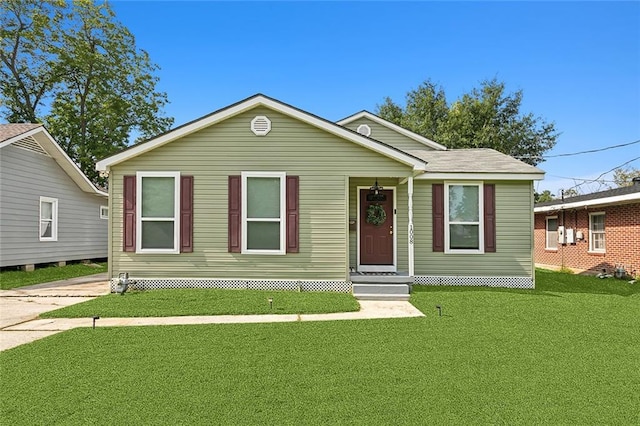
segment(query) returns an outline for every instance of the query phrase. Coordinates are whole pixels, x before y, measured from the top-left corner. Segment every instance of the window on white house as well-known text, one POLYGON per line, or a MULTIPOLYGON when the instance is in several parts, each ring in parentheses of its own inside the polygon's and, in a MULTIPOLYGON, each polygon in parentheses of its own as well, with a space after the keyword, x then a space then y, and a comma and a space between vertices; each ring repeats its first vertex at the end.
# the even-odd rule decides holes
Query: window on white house
POLYGON ((109 211, 108 206, 100 206, 100 219, 108 219, 108 213, 109 211))
POLYGON ((558 220, 556 216, 552 217, 546 217, 546 242, 545 247, 546 249, 555 250, 557 249, 558 239, 558 220))
POLYGON ((598 213, 593 213, 589 214, 589 250, 593 252, 605 253, 605 212, 600 212, 598 213))
POLYGON ((137 226, 136 251, 142 253, 179 253, 178 239, 179 235, 179 210, 180 172, 137 172, 137 193, 136 197, 138 201, 136 207, 137 226))
POLYGON ((445 196, 445 252, 468 253, 484 253, 483 223, 482 218, 483 204, 482 193, 482 183, 446 183, 445 196))
POLYGON ((39 241, 57 241, 58 227, 58 199, 46 197, 40 197, 39 241))
POLYGON ((278 172, 242 172, 242 252, 260 254, 285 254, 285 186, 286 174, 278 172))

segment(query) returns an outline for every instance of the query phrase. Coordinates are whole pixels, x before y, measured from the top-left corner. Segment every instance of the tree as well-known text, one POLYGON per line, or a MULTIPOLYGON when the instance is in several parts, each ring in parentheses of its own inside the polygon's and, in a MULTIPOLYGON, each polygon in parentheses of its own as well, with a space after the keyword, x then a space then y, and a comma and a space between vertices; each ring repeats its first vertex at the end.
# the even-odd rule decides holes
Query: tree
POLYGON ((577 189, 575 188, 569 188, 567 189, 560 189, 561 197, 563 200, 567 198, 578 196, 580 195, 577 189))
POLYGON ((622 187, 629 186, 633 184, 633 178, 635 177, 640 178, 640 169, 635 168, 631 167, 626 167, 622 168, 619 168, 614 171, 613 179, 617 187, 622 187))
POLYGON ((447 104, 444 90, 428 80, 417 89, 408 92, 404 109, 387 97, 384 104, 377 107, 377 114, 386 119, 451 148, 491 148, 512 156, 530 164, 535 165, 541 161, 543 153, 549 150, 554 146, 559 135, 556 131, 554 123, 548 123, 530 113, 522 114, 520 110, 523 94, 521 90, 511 94, 505 94, 505 84, 494 79, 481 82, 480 88, 475 88, 451 104, 447 104))
POLYGON ((56 66, 56 45, 59 40, 61 16, 57 11, 64 3, 41 0, 6 0, 0 4, 0 103, 6 119, 10 122, 37 122, 39 111, 61 78, 56 66))
POLYGON ((107 3, 96 4, 88 0, 76 1, 72 3, 27 0, 23 1, 11 0, 10 5, 15 6, 9 21, 21 22, 27 20, 21 16, 31 17, 30 25, 18 25, 8 26, 7 35, 12 36, 13 52, 5 51, 3 42, 3 72, 11 73, 12 67, 5 65, 4 57, 9 57, 15 51, 24 59, 20 63, 23 68, 37 62, 43 64, 31 75, 15 77, 16 82, 26 87, 42 81, 40 89, 42 96, 34 97, 29 90, 20 92, 2 89, 3 106, 10 121, 43 121, 53 136, 90 179, 97 183, 104 183, 94 169, 95 161, 126 147, 133 136, 144 139, 169 129, 174 120, 162 115, 161 110, 167 102, 166 94, 156 91, 157 77, 153 74, 159 68, 151 63, 147 53, 136 48, 134 36, 115 19, 115 15, 107 3), (44 5, 47 18, 40 18, 36 9, 44 5), (43 46, 43 53, 33 54, 33 45, 43 46), (35 26, 34 21, 43 28, 29 33, 27 29, 35 26), (33 40, 33 44, 23 42, 27 34, 33 40), (46 34, 58 34, 50 40, 44 40, 46 34))
POLYGON ((548 201, 551 201, 555 199, 554 195, 552 194, 550 190, 545 190, 541 193, 535 192, 534 195, 534 202, 536 203, 540 203, 548 201))

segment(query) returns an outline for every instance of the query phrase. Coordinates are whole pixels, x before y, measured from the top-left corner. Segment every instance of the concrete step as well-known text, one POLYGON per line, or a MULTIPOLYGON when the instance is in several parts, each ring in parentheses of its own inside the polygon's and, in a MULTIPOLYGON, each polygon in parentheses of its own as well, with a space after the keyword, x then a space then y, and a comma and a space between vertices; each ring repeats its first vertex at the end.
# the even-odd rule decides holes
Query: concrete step
POLYGON ((361 300, 383 300, 404 301, 409 300, 411 288, 409 284, 391 284, 369 283, 352 283, 352 292, 355 298, 361 300))
POLYGON ((362 274, 364 275, 356 274, 351 274, 350 279, 352 283, 384 284, 412 284, 414 281, 414 277, 407 275, 382 275, 362 274))
POLYGON ((411 298, 409 294, 355 294, 354 292, 354 297, 359 300, 369 300, 390 301, 407 301, 411 298))

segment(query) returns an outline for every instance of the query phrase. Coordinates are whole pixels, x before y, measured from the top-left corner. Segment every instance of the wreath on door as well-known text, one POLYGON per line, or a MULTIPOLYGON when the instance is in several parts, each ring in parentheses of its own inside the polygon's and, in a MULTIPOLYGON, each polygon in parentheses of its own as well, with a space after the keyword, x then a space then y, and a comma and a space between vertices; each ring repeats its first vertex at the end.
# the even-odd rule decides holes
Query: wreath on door
POLYGON ((367 215, 366 222, 373 225, 378 226, 382 225, 386 220, 386 213, 383 207, 379 204, 370 204, 367 209, 367 215))

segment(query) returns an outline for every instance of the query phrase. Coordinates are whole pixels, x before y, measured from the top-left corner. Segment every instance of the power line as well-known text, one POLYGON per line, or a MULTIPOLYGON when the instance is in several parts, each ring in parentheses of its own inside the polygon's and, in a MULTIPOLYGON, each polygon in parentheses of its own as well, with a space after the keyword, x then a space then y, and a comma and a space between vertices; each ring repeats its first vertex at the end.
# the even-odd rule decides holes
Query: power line
POLYGON ((583 154, 599 152, 611 149, 627 146, 635 144, 640 143, 640 139, 635 141, 623 144, 616 145, 602 148, 584 151, 572 153, 568 153, 560 154, 553 155, 543 156, 543 158, 550 158, 570 156, 579 155, 583 154))
POLYGON ((572 156, 590 153, 594 153, 622 147, 629 146, 635 144, 640 143, 640 139, 627 143, 621 144, 590 150, 572 153, 567 153, 551 155, 520 155, 513 158, 536 158, 541 160, 546 159, 552 158, 572 156))
MULTIPOLYGON (((607 171, 602 173, 597 177, 595 179, 591 180, 591 182, 595 182, 597 181, 603 176, 632 162, 636 160, 640 159, 640 155, 639 157, 634 158, 623 163, 607 171)), ((586 180, 583 182, 578 184, 573 186, 573 187, 566 189, 573 189, 577 188, 582 185, 583 185, 588 181, 586 180)))

